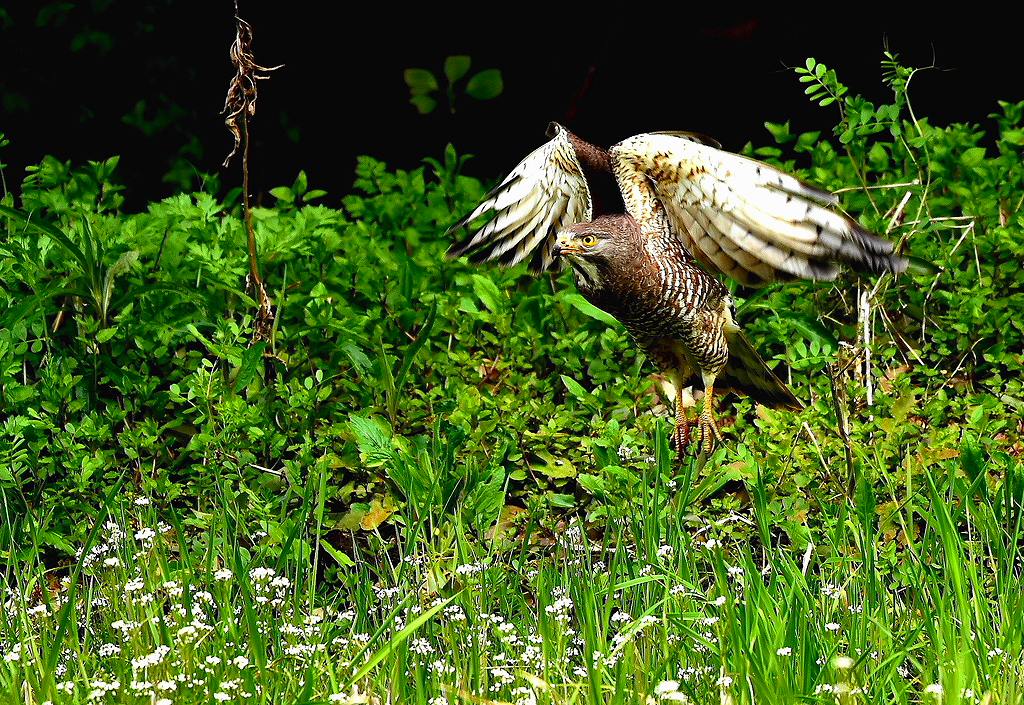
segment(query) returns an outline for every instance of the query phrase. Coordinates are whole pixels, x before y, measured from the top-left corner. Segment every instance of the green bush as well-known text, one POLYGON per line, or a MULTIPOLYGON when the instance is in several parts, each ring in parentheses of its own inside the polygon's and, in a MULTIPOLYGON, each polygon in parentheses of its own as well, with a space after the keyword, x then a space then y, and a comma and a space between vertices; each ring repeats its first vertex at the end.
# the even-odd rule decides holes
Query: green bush
MULTIPOLYGON (((504 505, 548 505, 553 525, 561 512, 581 512, 591 521, 654 490, 640 480, 654 448, 655 417, 667 414, 649 378, 650 368, 619 327, 576 294, 569 275, 533 278, 522 268, 507 271, 444 261, 445 229, 483 196, 485 184, 464 174, 466 159, 452 149, 412 171, 394 170, 368 156, 359 160, 353 192, 336 209, 307 202, 326 197, 300 174, 292 186, 273 189, 277 204, 254 212, 259 255, 276 311, 273 343, 251 345, 254 302, 245 288, 247 247, 236 194, 177 194, 133 215, 121 212, 115 158, 77 168, 48 157, 24 179, 19 201, 5 194, 0 249, 0 484, 5 514, 0 540, 18 559, 41 546, 61 561, 82 541, 104 490, 124 477, 128 489, 179 507, 191 527, 205 528, 224 497, 283 541, 304 498, 317 488, 322 532, 381 530, 396 522, 425 521, 435 528, 451 513, 482 535, 504 505)), ((699 473, 684 464, 669 478, 714 516, 738 507, 755 481, 773 489, 764 501, 771 531, 800 547, 812 528, 832 526, 850 499, 878 496, 876 520, 884 525, 895 504, 923 502, 925 472, 993 488, 1019 471, 1024 292, 1021 194, 1024 103, 1001 103, 991 132, 974 125, 934 126, 914 115, 906 95, 913 73, 888 56, 882 67, 894 101, 877 106, 848 92, 831 71, 812 61, 798 71, 812 99, 840 110, 834 135, 791 134, 789 124, 766 124, 777 145, 744 150, 841 193, 844 209, 938 270, 873 281, 847 275, 835 284, 799 283, 740 292, 739 317, 760 349, 784 368, 809 409, 801 414, 766 411, 740 400, 724 446, 699 473)), ((891 528, 910 540, 914 525, 891 528)))

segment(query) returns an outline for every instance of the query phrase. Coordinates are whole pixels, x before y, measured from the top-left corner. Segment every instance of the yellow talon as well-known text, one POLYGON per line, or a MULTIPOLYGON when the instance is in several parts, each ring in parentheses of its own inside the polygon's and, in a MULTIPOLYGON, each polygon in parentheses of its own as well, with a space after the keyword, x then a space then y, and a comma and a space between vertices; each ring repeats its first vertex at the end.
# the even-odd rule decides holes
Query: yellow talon
POLYGON ((677 458, 681 460, 686 453, 690 444, 690 436, 691 424, 688 412, 689 408, 697 406, 689 387, 683 387, 681 383, 676 383, 676 411, 675 426, 673 434, 673 444, 677 454, 677 458))
POLYGON ((713 410, 713 384, 706 385, 702 409, 698 419, 698 428, 700 435, 701 448, 704 453, 709 455, 713 450, 716 442, 724 442, 714 417, 713 410))

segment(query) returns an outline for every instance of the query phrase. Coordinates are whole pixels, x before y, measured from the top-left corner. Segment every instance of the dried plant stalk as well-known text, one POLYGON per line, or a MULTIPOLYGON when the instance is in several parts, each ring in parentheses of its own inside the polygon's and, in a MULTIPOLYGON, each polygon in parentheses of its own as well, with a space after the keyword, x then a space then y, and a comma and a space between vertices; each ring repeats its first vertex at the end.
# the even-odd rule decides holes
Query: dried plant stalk
POLYGON ((224 106, 225 124, 234 138, 233 148, 222 163, 226 168, 241 147, 242 153, 243 200, 244 218, 247 232, 250 269, 249 279, 256 293, 258 306, 253 342, 270 341, 273 325, 273 309, 259 270, 250 198, 249 179, 249 118, 255 116, 258 93, 257 81, 269 78, 267 74, 284 66, 263 67, 255 62, 253 50, 253 34, 251 26, 239 16, 238 0, 235 0, 236 37, 230 49, 230 57, 237 71, 229 84, 224 106))

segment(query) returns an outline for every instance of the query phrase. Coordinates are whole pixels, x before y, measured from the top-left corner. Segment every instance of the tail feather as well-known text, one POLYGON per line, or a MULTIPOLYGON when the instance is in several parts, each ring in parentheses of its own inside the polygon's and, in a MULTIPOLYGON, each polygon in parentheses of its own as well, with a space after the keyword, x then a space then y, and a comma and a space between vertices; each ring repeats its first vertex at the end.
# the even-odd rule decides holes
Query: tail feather
POLYGON ((725 369, 719 375, 715 387, 731 389, 745 395, 766 406, 799 410, 803 408, 803 404, 796 398, 788 387, 766 364, 741 331, 736 331, 728 336, 729 350, 729 360, 725 369))

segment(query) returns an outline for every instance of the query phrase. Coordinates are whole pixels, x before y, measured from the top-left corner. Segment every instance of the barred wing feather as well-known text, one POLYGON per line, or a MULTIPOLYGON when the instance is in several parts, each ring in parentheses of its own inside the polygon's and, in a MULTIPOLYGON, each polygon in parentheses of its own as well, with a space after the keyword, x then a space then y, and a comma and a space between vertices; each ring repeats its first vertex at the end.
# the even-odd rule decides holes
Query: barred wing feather
POLYGON ((872 234, 851 219, 830 209, 837 201, 832 195, 763 163, 696 141, 685 134, 653 133, 631 137, 611 148, 613 167, 628 213, 655 232, 666 224, 697 260, 750 286, 786 278, 835 279, 840 263, 871 273, 904 271, 908 261, 894 254, 892 244, 872 234))
POLYGON ((514 266, 533 254, 529 269, 535 272, 562 268, 562 261, 555 261, 552 250, 558 231, 570 225, 591 220, 592 204, 589 187, 573 146, 565 129, 558 126, 552 139, 529 155, 468 215, 453 226, 449 232, 461 229, 489 212, 495 216, 478 230, 452 246, 447 253, 451 259, 468 253, 472 262, 496 261, 503 266, 514 266))

